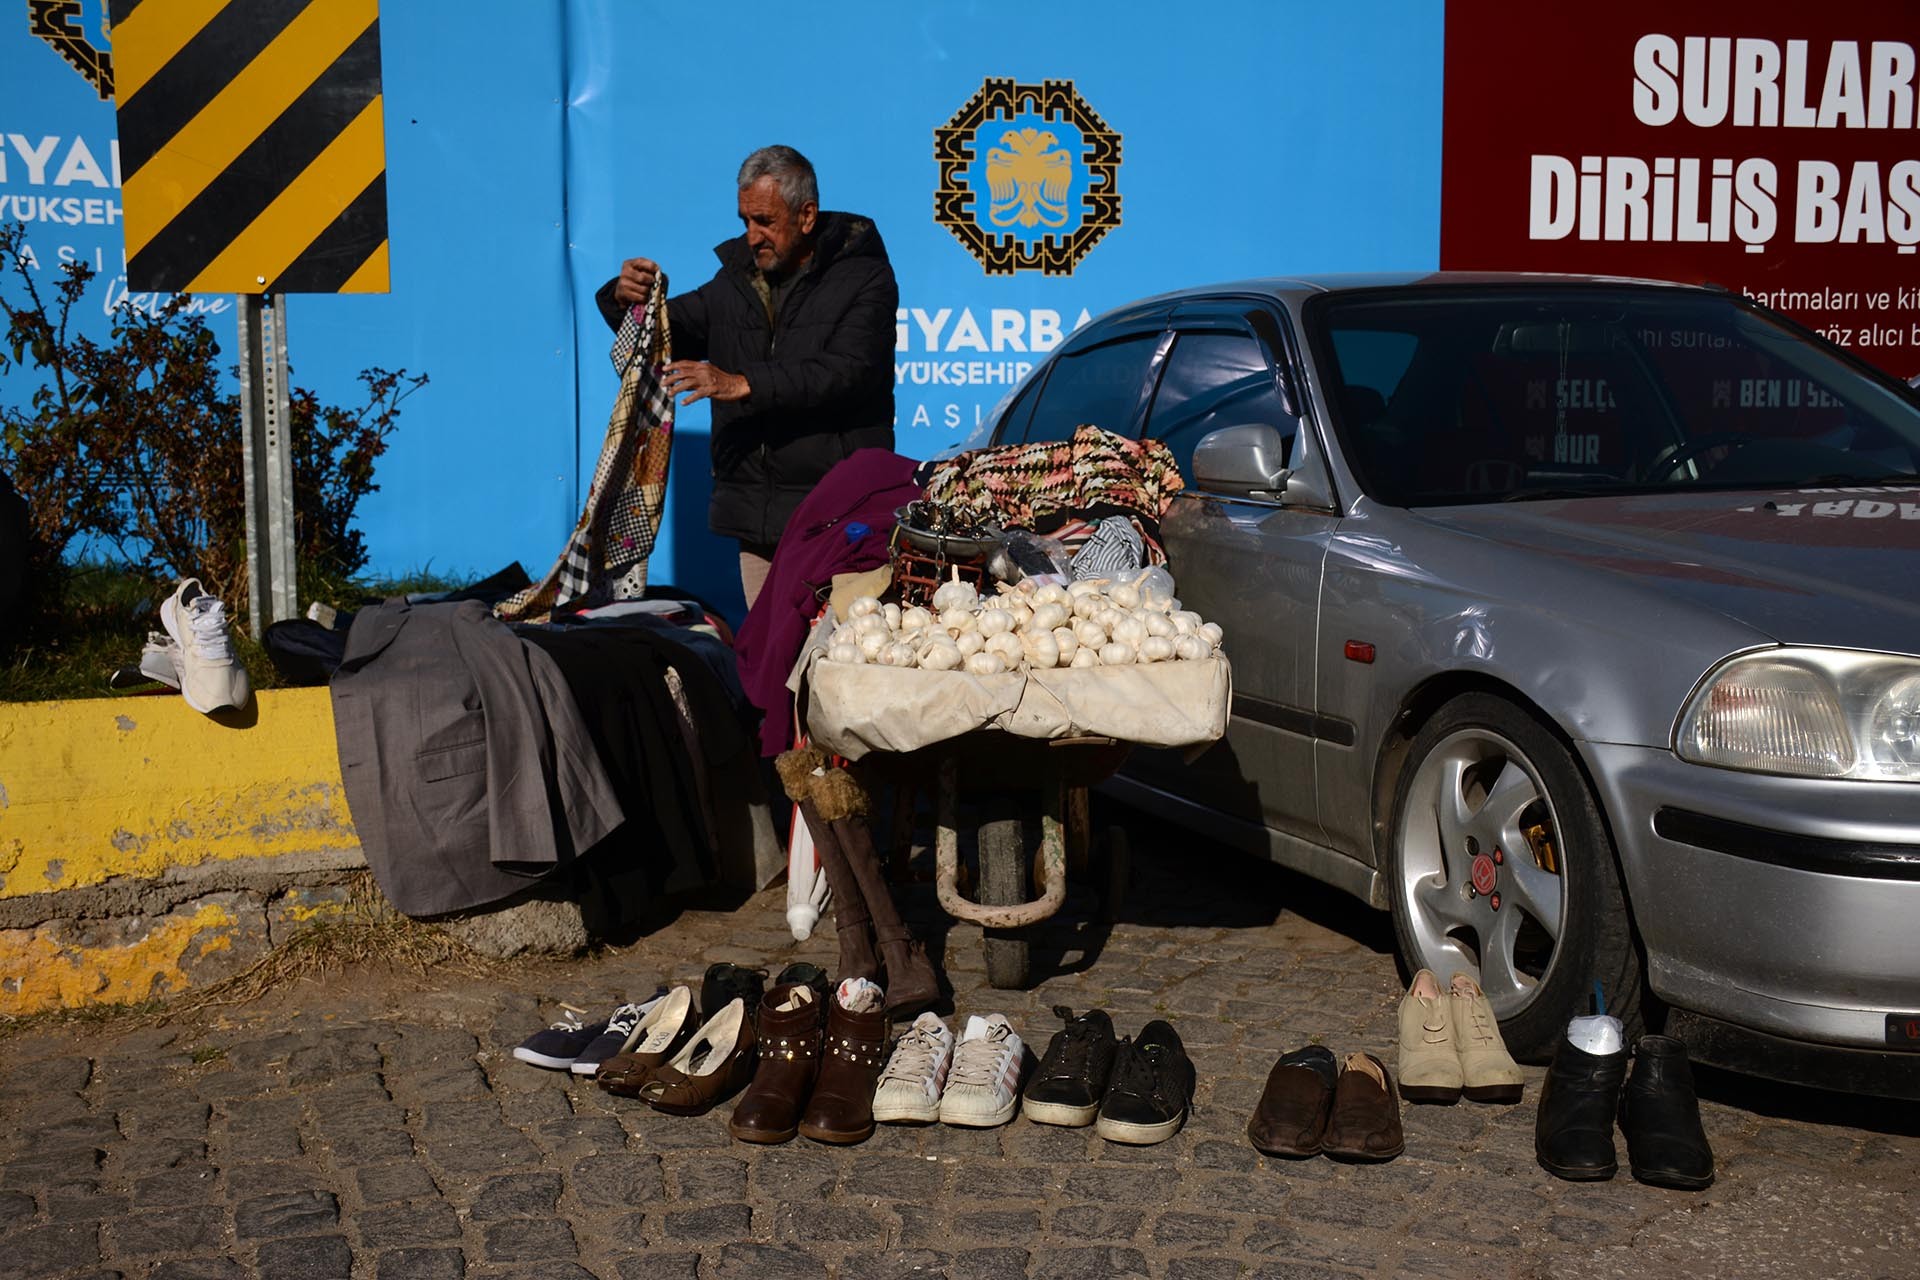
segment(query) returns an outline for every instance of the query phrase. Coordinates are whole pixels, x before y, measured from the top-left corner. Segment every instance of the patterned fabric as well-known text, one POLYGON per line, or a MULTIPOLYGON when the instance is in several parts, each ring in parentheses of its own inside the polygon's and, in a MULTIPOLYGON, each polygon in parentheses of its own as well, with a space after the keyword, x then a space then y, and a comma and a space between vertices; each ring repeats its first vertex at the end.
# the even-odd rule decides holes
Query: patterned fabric
POLYGON ((630 309, 614 342, 613 358, 622 378, 586 504, 560 558, 539 582, 496 606, 495 614, 507 620, 540 621, 565 605, 591 606, 644 594, 649 560, 662 520, 672 439, 674 402, 660 380, 672 354, 666 305, 667 283, 664 273, 657 276, 647 302, 630 309))
POLYGON ((1074 512, 1108 508, 1138 513, 1157 521, 1184 486, 1171 452, 1158 440, 1130 440, 1090 424, 1081 424, 1070 441, 997 446, 962 453, 937 465, 926 483, 925 497, 951 509, 1010 527, 1030 527, 1036 518, 1056 512, 1074 512))

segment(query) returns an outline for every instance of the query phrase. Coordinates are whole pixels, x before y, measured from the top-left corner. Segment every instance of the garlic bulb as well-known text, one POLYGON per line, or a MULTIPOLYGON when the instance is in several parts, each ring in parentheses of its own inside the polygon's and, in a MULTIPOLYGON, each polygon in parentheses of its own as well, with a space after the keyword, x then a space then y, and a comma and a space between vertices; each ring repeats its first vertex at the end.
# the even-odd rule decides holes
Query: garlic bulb
POLYGON ((1144 623, 1148 635, 1152 637, 1172 637, 1177 633, 1173 622, 1167 615, 1151 610, 1144 610, 1138 615, 1144 623))
POLYGON ((1043 604, 1058 604, 1064 606, 1069 606, 1073 597, 1065 587, 1051 583, 1036 589, 1033 598, 1036 607, 1043 604))
POLYGON ((898 667, 913 667, 917 665, 918 655, 913 645, 903 640, 888 645, 883 654, 883 660, 886 665, 898 667))
POLYGON ((1025 629, 1033 615, 1033 611, 1025 602, 1016 600, 1003 604, 1003 611, 1007 612, 1012 620, 1013 630, 1025 629))
POLYGON ((1066 588, 1070 595, 1076 599, 1084 595, 1095 594, 1100 594, 1106 585, 1106 579, 1086 579, 1073 581, 1066 588))
POLYGON ((1029 626, 1034 630, 1050 632, 1064 624, 1069 615, 1065 606, 1056 602, 1046 602, 1038 605, 1032 610, 1029 626))
POLYGON ((890 630, 897 631, 901 629, 902 611, 899 605, 894 603, 887 603, 882 606, 881 611, 886 620, 890 630))
POLYGON ((975 675, 988 675, 1001 673, 1007 670, 1006 664, 998 655, 983 652, 974 654, 966 659, 965 668, 968 673, 975 675))
POLYGON ((1168 615, 1175 628, 1176 634, 1181 635, 1192 634, 1202 623, 1202 617, 1195 612, 1183 610, 1176 610, 1168 615))
POLYGON ((1076 638, 1082 646, 1097 648, 1108 641, 1108 635, 1105 629, 1098 623, 1089 619, 1081 619, 1074 624, 1073 629, 1076 638))
POLYGON ((1200 625, 1197 629, 1197 633, 1213 647, 1217 648, 1222 644, 1223 634, 1219 624, 1208 622, 1200 625))
POLYGON ((1123 583, 1109 588, 1106 594, 1109 600, 1115 607, 1125 610, 1137 609, 1141 603, 1140 593, 1137 587, 1123 583))
POLYGON ((1100 666, 1100 660, 1093 648, 1084 647, 1077 650, 1069 665, 1075 669, 1084 669, 1100 666))
POLYGON ((990 608, 981 612, 978 616, 977 625, 982 634, 989 639, 996 635, 1010 631, 1013 626, 1013 617, 1003 609, 990 608))
POLYGON ((870 596, 863 596, 854 599, 848 607, 847 615, 850 620, 877 613, 882 607, 880 602, 877 598, 870 596))
POLYGON ((1175 648, 1173 639, 1162 636, 1148 636, 1139 647, 1139 660, 1143 663, 1167 661, 1175 657, 1175 648))
POLYGON ((1110 629, 1110 635, 1114 641, 1126 644, 1137 649, 1144 640, 1148 638, 1148 632, 1144 620, 1134 614, 1124 614, 1110 629))
POLYGON ((865 659, 858 645, 849 641, 840 641, 831 645, 827 651, 827 659, 833 662, 858 665, 864 663, 865 659))
POLYGON ((940 612, 938 620, 941 626, 951 633, 956 635, 973 630, 977 627, 978 619, 968 608, 950 607, 940 612))
POLYGON ((1018 664, 1025 654, 1021 640, 1012 632, 1003 632, 986 637, 984 645, 984 652, 1001 656, 1010 668, 1018 664))
POLYGON ((1211 656, 1211 647, 1204 638, 1197 635, 1181 635, 1174 640, 1175 657, 1180 660, 1192 661, 1203 660, 1211 656))
POLYGON ((1068 626, 1055 627, 1051 634, 1055 642, 1061 665, 1069 664, 1080 646, 1075 632, 1068 626))
POLYGON ((900 618, 899 629, 909 634, 925 630, 932 627, 934 622, 933 615, 925 608, 914 606, 903 611, 900 618))
POLYGON ((920 667, 927 670, 948 671, 958 668, 965 660, 956 647, 950 644, 930 644, 921 655, 918 661, 920 667))
POLYGON ((1074 597, 1071 608, 1074 616, 1080 619, 1091 619, 1102 609, 1107 607, 1104 597, 1097 593, 1083 593, 1074 597))
POLYGON ((1059 647, 1050 632, 1028 632, 1022 637, 1023 656, 1028 666, 1037 669, 1050 669, 1059 665, 1060 655, 1059 647))
POLYGON ((1102 627, 1109 635, 1113 634, 1117 626, 1130 615, 1108 604, 1096 611, 1092 616, 1092 620, 1102 627))
POLYGON ((971 610, 977 604, 977 592, 971 584, 960 581, 955 568, 952 580, 935 590, 932 601, 933 609, 942 612, 952 608, 963 608, 971 610))
POLYGON ((865 632, 858 635, 856 642, 864 658, 869 662, 877 661, 882 651, 890 643, 888 635, 882 630, 865 632))
POLYGON ((970 630, 961 633, 954 641, 956 647, 963 657, 968 657, 983 651, 985 644, 985 638, 976 630, 970 630))
POLYGON ((1099 651, 1101 666, 1122 666, 1134 663, 1136 656, 1134 648, 1127 644, 1115 641, 1103 645, 1099 651))

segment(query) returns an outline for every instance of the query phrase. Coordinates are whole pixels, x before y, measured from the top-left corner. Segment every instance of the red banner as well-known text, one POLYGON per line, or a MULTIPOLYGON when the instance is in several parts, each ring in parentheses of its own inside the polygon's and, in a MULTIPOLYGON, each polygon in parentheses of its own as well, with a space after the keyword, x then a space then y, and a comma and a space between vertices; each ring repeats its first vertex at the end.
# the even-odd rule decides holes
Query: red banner
POLYGON ((1626 0, 1607 6, 1538 4, 1536 0, 1452 0, 1447 4, 1441 265, 1448 270, 1526 270, 1613 274, 1719 284, 1755 297, 1902 377, 1920 374, 1920 69, 1914 6, 1901 0, 1860 0, 1828 6, 1760 0, 1733 7, 1626 0))

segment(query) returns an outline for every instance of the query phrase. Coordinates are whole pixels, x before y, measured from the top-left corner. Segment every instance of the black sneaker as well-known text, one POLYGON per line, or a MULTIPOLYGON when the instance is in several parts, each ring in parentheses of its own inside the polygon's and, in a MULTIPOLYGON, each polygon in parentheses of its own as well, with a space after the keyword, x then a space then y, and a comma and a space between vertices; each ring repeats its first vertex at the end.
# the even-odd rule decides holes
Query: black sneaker
POLYGON ((1149 1022, 1136 1040, 1120 1042, 1112 1076, 1099 1110, 1096 1132, 1107 1141, 1135 1145, 1152 1145, 1170 1137, 1181 1128, 1190 1106, 1197 1076, 1176 1031, 1163 1020, 1149 1022))
POLYGON ((819 966, 808 962, 798 961, 789 965, 775 977, 773 985, 805 985, 813 989, 821 1007, 827 1007, 827 997, 832 984, 827 972, 819 966))
POLYGON ((1058 1005, 1053 1010, 1067 1025, 1054 1034, 1021 1103, 1026 1116, 1034 1122, 1080 1128, 1093 1123, 1107 1089, 1117 1047, 1112 1021, 1106 1011, 1095 1009, 1075 1018, 1070 1008, 1058 1005))
POLYGON ((571 1068, 581 1052, 605 1032, 606 1023, 581 1024, 578 1011, 568 1007, 561 1021, 529 1037, 512 1051, 515 1058, 547 1069, 564 1070, 571 1068))
POLYGON ((643 1002, 621 1004, 605 1023, 603 1032, 578 1053, 571 1065, 574 1074, 593 1075, 605 1061, 631 1048, 640 1020, 667 996, 667 988, 662 986, 643 1002))
POLYGON ((757 1013, 765 990, 766 982, 766 970, 748 968, 720 961, 709 967, 702 981, 699 1006, 702 1011, 718 1011, 724 1009, 728 1002, 735 998, 741 999, 750 1015, 757 1013))

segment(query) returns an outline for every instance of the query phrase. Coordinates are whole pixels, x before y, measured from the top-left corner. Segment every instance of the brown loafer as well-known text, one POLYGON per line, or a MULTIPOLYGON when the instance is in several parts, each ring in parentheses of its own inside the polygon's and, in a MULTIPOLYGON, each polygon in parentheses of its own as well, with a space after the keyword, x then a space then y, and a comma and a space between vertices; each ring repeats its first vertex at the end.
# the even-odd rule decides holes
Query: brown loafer
POLYGON ((1379 1059, 1369 1054, 1354 1053, 1347 1055, 1335 1087, 1332 1110, 1322 1147, 1326 1155, 1342 1160, 1375 1162, 1389 1160, 1401 1154, 1404 1148, 1399 1099, 1390 1073, 1379 1059))
POLYGON ((729 1120, 729 1132, 738 1140, 763 1144, 787 1142, 797 1134, 800 1114, 813 1089, 820 1066, 824 1007, 813 988, 802 983, 774 986, 763 999, 757 1021, 759 1056, 753 1079, 729 1120))
POLYGON ((886 1062, 888 1022, 884 1007, 867 1012, 851 1012, 843 1007, 837 995, 831 997, 826 1027, 827 1050, 798 1132, 814 1141, 844 1146, 864 1141, 874 1131, 873 1101, 878 1079, 886 1062))
POLYGON ((691 989, 685 986, 677 986, 636 1025, 628 1049, 611 1057, 603 1063, 593 1078, 604 1090, 619 1096, 636 1097, 659 1069, 669 1063, 699 1028, 698 1011, 693 1006, 691 989))
POLYGON ((736 996, 700 1028, 670 1063, 658 1069, 651 1080, 641 1088, 640 1097, 656 1110, 672 1114, 699 1115, 737 1092, 751 1080, 756 1059, 756 1038, 752 1019, 747 1016, 744 1002, 736 996))
POLYGON ((1247 1130, 1252 1145, 1265 1154, 1295 1158, 1311 1157, 1321 1153, 1339 1071, 1333 1053, 1323 1046, 1313 1045, 1283 1055, 1273 1067, 1247 1130))

